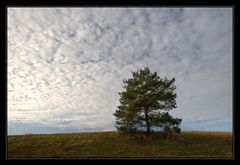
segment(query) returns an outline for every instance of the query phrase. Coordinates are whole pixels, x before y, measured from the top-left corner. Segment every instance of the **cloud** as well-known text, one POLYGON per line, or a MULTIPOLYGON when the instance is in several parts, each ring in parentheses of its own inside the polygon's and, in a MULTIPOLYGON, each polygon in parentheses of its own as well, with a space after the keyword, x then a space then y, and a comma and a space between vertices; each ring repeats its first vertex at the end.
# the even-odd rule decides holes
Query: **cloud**
MULTIPOLYGON (((119 103, 118 92, 122 90, 122 80, 131 77, 131 71, 148 66, 152 71, 156 71, 161 77, 176 78, 178 108, 171 113, 187 121, 191 121, 197 118, 212 120, 207 117, 222 118, 223 123, 231 124, 232 108, 232 9, 228 8, 109 8, 8 8, 8 120, 10 124, 19 123, 42 125, 63 131, 72 130, 78 131, 97 130, 115 130, 113 113, 119 103)), ((197 128, 194 125, 191 129, 197 128)))

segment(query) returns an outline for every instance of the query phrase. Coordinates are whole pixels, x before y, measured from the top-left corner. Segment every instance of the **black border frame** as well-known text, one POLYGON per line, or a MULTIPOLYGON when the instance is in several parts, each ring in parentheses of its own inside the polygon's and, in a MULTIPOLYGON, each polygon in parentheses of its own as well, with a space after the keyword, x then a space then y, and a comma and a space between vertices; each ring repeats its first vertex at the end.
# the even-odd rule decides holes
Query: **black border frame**
POLYGON ((131 1, 127 4, 122 0, 120 3, 107 5, 107 3, 101 1, 101 4, 97 3, 92 0, 82 0, 77 2, 73 0, 63 1, 58 1, 56 2, 48 0, 49 1, 39 0, 4 0, 0 2, 0 11, 5 13, 0 15, 1 25, 3 25, 5 33, 1 33, 2 36, 0 41, 0 45, 3 45, 1 50, 4 55, 2 62, 4 61, 4 65, 0 65, 1 69, 4 73, 6 79, 4 83, 5 83, 5 92, 3 97, 5 102, 5 107, 4 105, 5 112, 1 116, 1 120, 4 126, 5 126, 0 132, 5 133, 3 137, 1 136, 0 141, 4 141, 4 147, 0 149, 3 153, 3 159, 22 159, 26 160, 44 159, 50 160, 55 159, 65 159, 63 160, 81 159, 85 160, 86 159, 148 159, 160 160, 177 159, 175 160, 184 159, 189 159, 193 160, 200 159, 207 159, 213 160, 218 159, 223 160, 227 159, 228 160, 239 159, 238 151, 237 153, 236 149, 240 147, 238 147, 240 142, 236 141, 237 137, 237 128, 239 128, 236 123, 237 119, 237 113, 235 105, 235 91, 237 91, 235 87, 235 69, 236 65, 235 63, 236 59, 235 54, 235 38, 236 34, 235 30, 236 10, 234 3, 227 1, 204 1, 206 0, 192 2, 192 0, 187 1, 173 0, 164 0, 156 2, 155 3, 149 0, 143 5, 136 1, 131 1), (211 158, 203 157, 179 157, 157 158, 142 158, 138 157, 134 158, 119 158, 109 157, 97 158, 93 157, 85 158, 27 158, 11 158, 7 157, 7 133, 8 129, 7 124, 7 8, 10 7, 135 7, 139 8, 144 7, 169 7, 173 8, 180 7, 194 7, 192 8, 205 7, 216 8, 229 7, 233 9, 232 12, 233 17, 232 18, 232 44, 233 42, 232 49, 232 78, 233 82, 232 87, 233 94, 232 103, 233 111, 232 116, 232 120, 233 128, 232 126, 233 140, 233 158, 229 158, 209 157, 211 158), (80 1, 83 4, 79 4, 80 1), (68 5, 70 4, 76 4, 74 5, 68 5))

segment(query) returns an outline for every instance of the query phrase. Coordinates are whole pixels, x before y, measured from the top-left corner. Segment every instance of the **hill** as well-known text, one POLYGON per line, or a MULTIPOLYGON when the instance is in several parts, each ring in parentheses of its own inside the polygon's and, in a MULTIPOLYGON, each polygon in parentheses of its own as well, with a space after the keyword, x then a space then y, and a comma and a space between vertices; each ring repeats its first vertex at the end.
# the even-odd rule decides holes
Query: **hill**
POLYGON ((163 140, 161 133, 155 133, 150 136, 142 133, 132 134, 124 134, 120 132, 105 132, 83 133, 61 134, 20 135, 8 136, 8 158, 12 158, 16 157, 25 158, 39 157, 52 158, 60 157, 69 158, 102 157, 161 157, 159 158, 168 157, 215 157, 232 158, 232 133, 222 132, 202 132, 192 131, 190 132, 183 132, 175 137, 174 139, 168 140, 163 140))

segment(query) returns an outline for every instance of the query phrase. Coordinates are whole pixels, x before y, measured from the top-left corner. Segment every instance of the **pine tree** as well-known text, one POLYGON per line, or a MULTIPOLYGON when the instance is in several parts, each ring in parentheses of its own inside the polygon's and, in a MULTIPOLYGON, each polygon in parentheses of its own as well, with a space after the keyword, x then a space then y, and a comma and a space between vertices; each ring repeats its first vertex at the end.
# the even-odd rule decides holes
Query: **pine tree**
POLYGON ((174 118, 168 112, 176 107, 176 95, 175 91, 176 87, 174 84, 175 78, 169 80, 166 78, 163 79, 158 76, 156 72, 152 74, 148 68, 144 68, 132 73, 132 77, 127 80, 123 80, 124 85, 123 87, 125 90, 119 93, 120 97, 120 104, 114 114, 116 118, 116 129, 123 131, 135 131, 141 128, 146 128, 147 133, 150 133, 152 127, 158 127, 163 130, 172 129, 180 131, 179 125, 180 125, 182 119, 174 118))

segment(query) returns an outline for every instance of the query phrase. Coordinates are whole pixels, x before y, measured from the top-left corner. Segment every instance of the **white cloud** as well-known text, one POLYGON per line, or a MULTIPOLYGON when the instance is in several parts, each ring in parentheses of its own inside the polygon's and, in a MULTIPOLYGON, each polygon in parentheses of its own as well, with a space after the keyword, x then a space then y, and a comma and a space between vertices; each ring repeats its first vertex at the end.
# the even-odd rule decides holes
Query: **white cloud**
POLYGON ((210 116, 223 119, 231 124, 232 106, 232 65, 232 10, 224 8, 188 8, 184 9, 172 8, 77 8, 8 8, 8 119, 10 123, 36 123, 43 124, 52 128, 57 127, 62 129, 87 130, 105 130, 114 129, 114 118, 112 114, 115 110, 119 99, 118 92, 122 90, 122 80, 131 76, 131 71, 147 66, 153 71, 157 71, 160 76, 169 78, 176 77, 178 109, 173 114, 190 121, 198 117, 204 120, 210 116))

